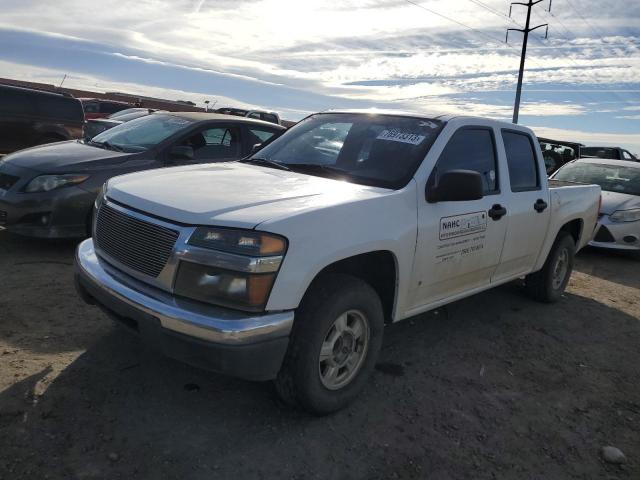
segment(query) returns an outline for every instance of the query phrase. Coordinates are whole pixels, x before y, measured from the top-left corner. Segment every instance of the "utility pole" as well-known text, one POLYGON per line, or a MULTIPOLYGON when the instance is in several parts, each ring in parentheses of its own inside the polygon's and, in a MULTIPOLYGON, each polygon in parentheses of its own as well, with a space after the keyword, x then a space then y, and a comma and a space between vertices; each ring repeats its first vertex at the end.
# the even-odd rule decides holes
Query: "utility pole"
POLYGON ((521 5, 527 7, 527 13, 525 27, 524 29, 508 28, 506 34, 506 41, 508 44, 508 37, 509 31, 518 31, 524 33, 522 48, 516 95, 513 114, 513 123, 517 125, 518 121, 520 104, 522 87, 523 76, 525 64, 527 46, 529 33, 532 31, 542 27, 547 27, 545 38, 548 36, 548 24, 542 24, 532 28, 530 28, 531 8, 544 0, 528 0, 528 3, 518 2, 512 2, 509 11, 509 16, 510 18, 513 5, 521 5))

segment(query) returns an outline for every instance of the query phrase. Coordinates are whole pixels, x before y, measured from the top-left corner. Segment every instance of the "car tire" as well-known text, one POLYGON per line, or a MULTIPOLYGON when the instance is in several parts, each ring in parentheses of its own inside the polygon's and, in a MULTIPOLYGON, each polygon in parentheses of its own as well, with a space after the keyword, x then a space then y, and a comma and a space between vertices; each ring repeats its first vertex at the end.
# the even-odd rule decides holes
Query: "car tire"
POLYGON ((565 232, 560 232, 553 245, 550 251, 543 267, 540 271, 527 275, 525 279, 525 287, 528 294, 535 300, 546 303, 553 303, 560 299, 569 281, 573 268, 575 252, 575 245, 574 240, 571 235, 565 232))
POLYGON ((373 288, 361 279, 346 274, 325 274, 313 282, 297 310, 288 350, 281 369, 274 383, 279 397, 288 405, 300 407, 313 414, 324 415, 341 409, 354 400, 364 387, 372 373, 381 348, 384 326, 384 318, 381 300, 373 288))

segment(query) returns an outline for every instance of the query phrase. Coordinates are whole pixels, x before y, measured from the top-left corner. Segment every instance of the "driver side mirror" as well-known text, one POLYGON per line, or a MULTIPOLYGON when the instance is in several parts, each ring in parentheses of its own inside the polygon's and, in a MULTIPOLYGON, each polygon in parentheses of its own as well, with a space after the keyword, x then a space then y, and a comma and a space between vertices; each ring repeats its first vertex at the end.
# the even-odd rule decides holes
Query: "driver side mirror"
POLYGON ((194 160, 194 149, 190 146, 177 145, 172 147, 170 151, 169 156, 171 160, 194 160))
POLYGON ((432 203, 447 201, 468 201, 481 199, 484 195, 484 189, 482 177, 479 172, 468 170, 452 170, 442 173, 436 186, 428 182, 425 193, 427 202, 432 203))

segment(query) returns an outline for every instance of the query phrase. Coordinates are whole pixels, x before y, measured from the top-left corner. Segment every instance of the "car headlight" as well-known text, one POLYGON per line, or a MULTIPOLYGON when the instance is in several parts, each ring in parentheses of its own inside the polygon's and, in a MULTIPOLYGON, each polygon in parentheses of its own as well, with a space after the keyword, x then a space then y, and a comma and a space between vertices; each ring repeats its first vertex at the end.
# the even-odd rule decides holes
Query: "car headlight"
POLYGON ((175 294, 213 304, 250 311, 262 311, 265 306, 287 247, 287 240, 280 236, 257 231, 222 228, 198 227, 186 243, 196 247, 212 250, 211 257, 207 257, 207 264, 181 260, 175 283, 175 294))
POLYGON ((80 184, 88 179, 90 175, 68 174, 63 174, 61 175, 41 175, 33 179, 25 186, 24 191, 28 193, 42 192, 46 192, 57 189, 80 184))
POLYGON ((616 222, 631 222, 640 220, 640 207, 635 209, 623 210, 618 210, 613 213, 609 217, 611 221, 616 222))
POLYGON ((222 228, 198 227, 188 241, 188 244, 200 247, 244 255, 259 256, 268 256, 285 254, 286 246, 286 240, 282 237, 271 234, 249 230, 242 230, 226 228, 222 228))

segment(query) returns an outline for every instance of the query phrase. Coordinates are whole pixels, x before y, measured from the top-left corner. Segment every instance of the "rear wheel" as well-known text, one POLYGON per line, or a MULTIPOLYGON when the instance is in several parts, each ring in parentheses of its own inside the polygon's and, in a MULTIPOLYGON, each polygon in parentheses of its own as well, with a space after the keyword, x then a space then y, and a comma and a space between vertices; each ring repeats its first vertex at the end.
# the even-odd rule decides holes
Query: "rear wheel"
POLYGON ((366 282, 352 276, 340 274, 331 274, 322 277, 313 283, 298 309, 289 347, 283 366, 275 381, 276 391, 287 404, 299 406, 312 413, 325 414, 341 409, 354 399, 364 387, 373 370, 381 347, 384 324, 382 305, 379 296, 366 282))
POLYGON ((550 251, 543 268, 539 271, 527 276, 525 280, 526 289, 529 295, 536 300, 547 303, 551 303, 557 301, 565 291, 572 272, 575 253, 575 244, 571 235, 565 232, 560 232, 550 251))

